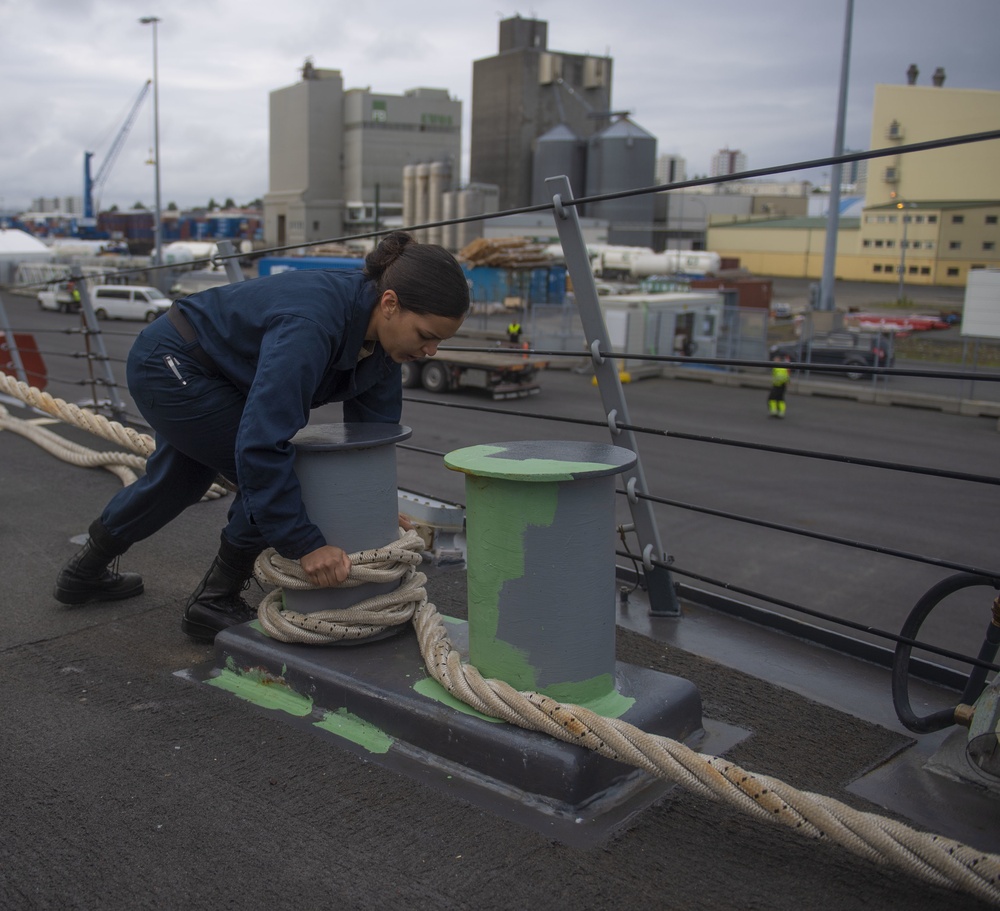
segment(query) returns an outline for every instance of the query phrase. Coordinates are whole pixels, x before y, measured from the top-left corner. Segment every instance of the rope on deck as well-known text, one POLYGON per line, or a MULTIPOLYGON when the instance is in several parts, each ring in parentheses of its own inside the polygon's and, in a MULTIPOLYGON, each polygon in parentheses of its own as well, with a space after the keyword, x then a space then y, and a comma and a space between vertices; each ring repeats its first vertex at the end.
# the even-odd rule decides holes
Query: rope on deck
MULTIPOLYGON (((361 585, 373 571, 384 582, 393 573, 404 579, 399 592, 362 601, 350 609, 303 614, 281 610, 281 589, 271 592, 259 607, 260 622, 272 637, 284 642, 331 644, 344 639, 366 637, 412 618, 424 663, 430 675, 452 695, 483 714, 587 748, 765 820, 788 827, 812 838, 831 841, 876 863, 893 866, 930 883, 965 892, 1000 906, 1000 858, 939 835, 924 833, 892 819, 854 809, 832 798, 799 790, 775 778, 750 772, 726 759, 696 752, 671 738, 650 734, 617 719, 603 717, 581 706, 562 704, 540 693, 518 691, 501 680, 484 678, 453 646, 437 608, 427 600, 424 574, 415 571, 424 542, 411 530, 387 548, 351 554, 351 573, 345 586, 361 585), (352 627, 354 615, 361 626, 352 627)), ((282 559, 269 550, 260 556, 254 571, 260 581, 305 590, 313 588, 297 561, 282 559)))
MULTIPOLYGON (((67 440, 49 430, 25 420, 13 417, 4 406, 0 404, 0 428, 20 434, 62 460, 81 467, 102 467, 115 474, 126 487, 137 479, 136 471, 144 470, 147 457, 156 449, 153 437, 53 396, 8 375, 0 372, 0 392, 5 392, 39 411, 126 448, 130 452, 99 452, 67 440)), ((226 488, 214 483, 202 499, 216 499, 226 495, 226 488)))

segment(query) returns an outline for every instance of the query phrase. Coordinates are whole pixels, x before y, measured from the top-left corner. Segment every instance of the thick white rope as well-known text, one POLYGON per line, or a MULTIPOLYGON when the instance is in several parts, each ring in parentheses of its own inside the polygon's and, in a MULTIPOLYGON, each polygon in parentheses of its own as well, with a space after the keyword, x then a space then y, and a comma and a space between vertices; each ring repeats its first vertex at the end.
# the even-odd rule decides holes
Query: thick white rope
MULTIPOLYGON (((98 452, 64 439, 51 431, 23 419, 14 418, 4 406, 0 403, 0 429, 11 430, 31 440, 51 454, 62 460, 81 467, 102 467, 115 474, 126 487, 137 479, 136 471, 144 470, 147 457, 155 450, 155 441, 152 437, 73 404, 52 396, 9 375, 0 372, 0 392, 5 392, 34 408, 62 421, 81 428, 111 442, 125 446, 131 452, 98 452)), ((203 500, 217 499, 227 494, 226 488, 214 483, 204 496, 203 500)))
MULTIPOLYGON (((859 811, 826 796, 800 791, 777 779, 749 772, 724 758, 698 753, 670 738, 650 734, 617 719, 606 718, 580 706, 560 703, 538 692, 520 692, 501 680, 484 678, 452 644, 436 607, 427 599, 424 574, 415 571, 424 544, 415 532, 407 532, 392 546, 350 555, 352 570, 346 586, 405 577, 398 593, 369 599, 345 610, 303 614, 281 610, 281 589, 269 593, 259 608, 260 623, 279 641, 324 644, 369 636, 412 618, 423 660, 430 675, 448 692, 481 713, 579 745, 771 822, 782 824, 812 838, 831 841, 874 862, 895 867, 931 883, 967 892, 1000 907, 1000 856, 978 851, 952 839, 921 832, 889 818, 859 811), (374 571, 378 580, 365 578, 374 571)), ((268 551, 259 558, 254 571, 260 581, 300 590, 313 589, 298 563, 268 551)))
POLYGON ((349 579, 339 587, 349 588, 368 583, 389 583, 403 579, 394 591, 367 599, 347 609, 314 612, 306 614, 283 609, 282 589, 309 590, 316 588, 305 575, 298 561, 281 557, 272 548, 260 555, 255 565, 255 576, 262 583, 280 586, 265 597, 258 609, 259 621, 269 635, 281 641, 319 645, 379 635, 410 621, 417 606, 426 599, 425 588, 426 576, 415 569, 422 561, 423 541, 416 532, 410 531, 388 546, 351 555, 352 568, 349 579))

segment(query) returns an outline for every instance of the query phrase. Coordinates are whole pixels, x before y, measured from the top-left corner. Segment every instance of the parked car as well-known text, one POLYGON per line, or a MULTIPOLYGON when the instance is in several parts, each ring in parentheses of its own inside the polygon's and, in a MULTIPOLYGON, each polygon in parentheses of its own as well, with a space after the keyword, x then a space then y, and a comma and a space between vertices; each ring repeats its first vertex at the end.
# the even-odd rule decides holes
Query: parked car
MULTIPOLYGON (((833 365, 867 367, 891 367, 895 362, 891 335, 843 331, 836 331, 793 342, 773 345, 770 349, 771 357, 787 356, 797 363, 808 363, 814 365, 833 365)), ((871 375, 860 371, 846 371, 840 374, 857 381, 871 375)))
POLYGON ((60 282, 53 286, 37 293, 37 301, 40 309, 68 313, 79 311, 79 303, 74 301, 71 282, 60 282))
POLYGON ((150 322, 169 309, 172 301, 156 288, 148 286, 114 285, 99 285, 93 289, 91 298, 95 314, 98 319, 124 319, 143 320, 150 322))

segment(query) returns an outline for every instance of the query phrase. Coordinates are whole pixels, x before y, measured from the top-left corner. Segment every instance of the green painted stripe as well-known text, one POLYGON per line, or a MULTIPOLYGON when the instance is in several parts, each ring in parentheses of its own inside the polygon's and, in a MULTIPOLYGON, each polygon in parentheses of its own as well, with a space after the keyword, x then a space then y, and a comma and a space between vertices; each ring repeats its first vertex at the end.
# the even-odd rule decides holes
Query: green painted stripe
POLYGON ((394 742, 393 738, 381 729, 359 717, 348 712, 345 707, 333 712, 326 712, 322 720, 316 722, 314 726, 350 741, 362 747, 371 753, 383 754, 388 752, 394 742))

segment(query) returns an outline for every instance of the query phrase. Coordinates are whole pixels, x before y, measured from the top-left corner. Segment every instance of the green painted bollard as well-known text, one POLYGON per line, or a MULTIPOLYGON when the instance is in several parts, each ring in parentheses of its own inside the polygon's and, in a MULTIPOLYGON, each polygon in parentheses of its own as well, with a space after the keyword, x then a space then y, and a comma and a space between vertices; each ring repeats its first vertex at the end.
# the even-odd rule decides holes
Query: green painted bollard
MULTIPOLYGON (((321 531, 327 541, 350 553, 383 547, 398 538, 398 497, 395 444, 410 438, 411 428, 396 424, 345 423, 307 426, 291 439, 295 449, 295 472, 300 484, 303 502, 309 518, 321 531)), ((400 582, 369 584, 352 588, 325 588, 306 591, 284 590, 285 606, 290 610, 307 613, 323 610, 345 609, 368 597, 393 591, 400 582)))
POLYGON ((466 474, 469 624, 469 659, 484 676, 499 678, 519 690, 539 690, 563 702, 587 703, 607 695, 614 689, 615 659, 615 475, 633 466, 637 458, 632 451, 605 444, 558 441, 527 441, 482 445, 456 450, 445 456, 446 466, 466 474))

